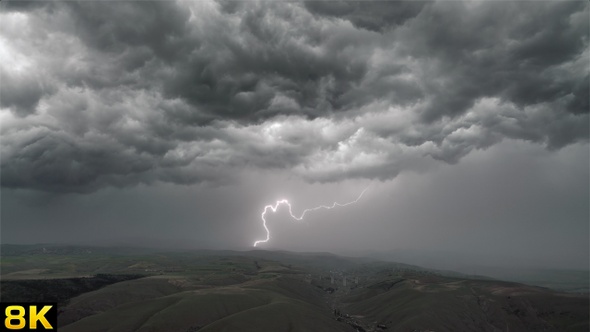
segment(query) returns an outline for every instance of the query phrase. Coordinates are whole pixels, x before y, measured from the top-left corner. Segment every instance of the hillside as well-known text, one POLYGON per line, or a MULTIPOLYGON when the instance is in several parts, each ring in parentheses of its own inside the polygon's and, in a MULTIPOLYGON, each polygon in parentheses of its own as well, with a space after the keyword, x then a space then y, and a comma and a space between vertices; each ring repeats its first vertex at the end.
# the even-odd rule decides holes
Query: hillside
POLYGON ((148 251, 123 251, 77 248, 13 248, 2 252, 1 296, 3 301, 34 301, 42 295, 45 301, 60 301, 58 323, 62 331, 292 331, 589 331, 589 295, 572 294, 510 282, 487 279, 471 279, 460 276, 448 276, 416 266, 337 256, 326 253, 309 254, 264 251, 232 252, 201 251, 156 253, 148 251))

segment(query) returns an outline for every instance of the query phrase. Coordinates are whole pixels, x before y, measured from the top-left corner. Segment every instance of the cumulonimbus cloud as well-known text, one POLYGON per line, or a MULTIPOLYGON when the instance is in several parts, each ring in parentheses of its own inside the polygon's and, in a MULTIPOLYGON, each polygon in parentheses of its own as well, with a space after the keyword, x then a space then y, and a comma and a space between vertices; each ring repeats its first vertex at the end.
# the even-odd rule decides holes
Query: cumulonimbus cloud
POLYGON ((6 0, 2 5, 0 111, 1 129, 2 187, 87 192, 106 186, 124 186, 157 181, 184 183, 231 181, 232 175, 244 168, 286 170, 313 181, 336 181, 350 177, 387 179, 435 160, 454 163, 474 149, 484 149, 506 138, 527 140, 555 149, 589 139, 588 2, 501 2, 364 3, 360 2, 126 2, 122 3, 76 2, 24 4, 6 0))

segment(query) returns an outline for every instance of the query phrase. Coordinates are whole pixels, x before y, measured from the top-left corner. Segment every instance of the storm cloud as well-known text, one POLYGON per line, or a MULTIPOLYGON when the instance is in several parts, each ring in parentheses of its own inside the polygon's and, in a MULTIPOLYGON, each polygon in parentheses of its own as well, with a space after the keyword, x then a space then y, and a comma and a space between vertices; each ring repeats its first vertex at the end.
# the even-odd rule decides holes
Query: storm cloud
POLYGON ((588 1, 540 2, 274 2, 227 1, 211 2, 136 1, 124 2, 40 2, 2 1, 0 14, 4 26, 0 33, 1 179, 3 187, 58 192, 91 192, 106 187, 125 187, 159 182, 228 184, 243 170, 283 170, 308 181, 335 182, 347 179, 392 179, 401 172, 425 170, 438 163, 455 164, 475 150, 486 149, 506 139, 523 140, 555 151, 578 142, 589 142, 588 1))

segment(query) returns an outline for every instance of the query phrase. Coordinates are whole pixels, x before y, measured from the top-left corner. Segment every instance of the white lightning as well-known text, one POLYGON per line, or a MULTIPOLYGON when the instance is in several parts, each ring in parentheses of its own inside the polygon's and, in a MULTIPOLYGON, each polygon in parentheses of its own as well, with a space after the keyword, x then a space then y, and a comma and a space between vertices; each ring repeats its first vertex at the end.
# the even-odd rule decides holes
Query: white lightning
POLYGON ((332 209, 338 206, 342 207, 356 203, 360 200, 365 192, 369 188, 365 188, 361 193, 355 200, 345 203, 341 203, 335 202, 330 206, 322 205, 312 208, 304 210, 299 217, 293 214, 291 204, 286 199, 278 200, 275 205, 266 205, 261 215, 261 219, 263 220, 263 226, 266 231, 266 239, 262 240, 255 241, 253 245, 255 247, 260 243, 265 243, 269 241, 270 237, 270 232, 267 226, 267 221, 265 218, 266 213, 270 208, 274 212, 276 212, 278 208, 282 203, 288 206, 289 213, 292 218, 298 221, 302 220, 307 212, 314 211, 321 209, 332 209))

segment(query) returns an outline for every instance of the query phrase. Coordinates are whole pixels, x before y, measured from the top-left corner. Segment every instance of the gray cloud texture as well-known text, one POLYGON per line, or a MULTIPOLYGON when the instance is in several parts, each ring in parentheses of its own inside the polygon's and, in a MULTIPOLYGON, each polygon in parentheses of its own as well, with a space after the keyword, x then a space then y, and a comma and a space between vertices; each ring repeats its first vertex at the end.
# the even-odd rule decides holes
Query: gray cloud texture
POLYGON ((434 159, 453 164, 474 150, 487 148, 506 138, 524 140, 555 149, 589 139, 588 1, 541 2, 249 2, 238 1, 202 2, 37 2, 3 1, 1 5, 0 62, 1 180, 4 187, 63 192, 90 192, 106 186, 121 187, 161 181, 170 183, 229 182, 243 169, 276 169, 289 171, 310 181, 337 181, 349 178, 390 179, 402 171, 428 168, 434 159))

